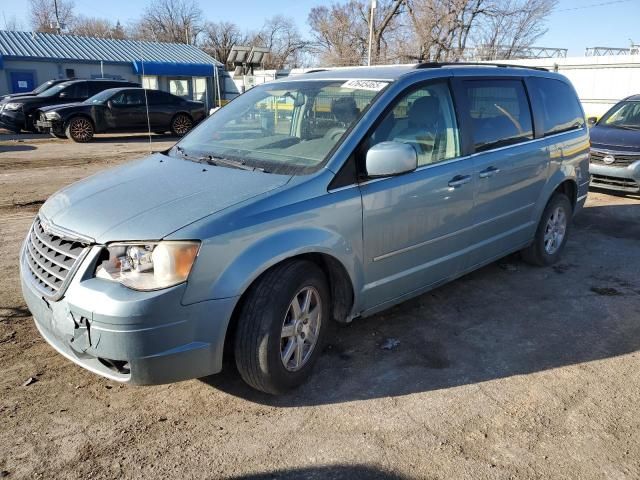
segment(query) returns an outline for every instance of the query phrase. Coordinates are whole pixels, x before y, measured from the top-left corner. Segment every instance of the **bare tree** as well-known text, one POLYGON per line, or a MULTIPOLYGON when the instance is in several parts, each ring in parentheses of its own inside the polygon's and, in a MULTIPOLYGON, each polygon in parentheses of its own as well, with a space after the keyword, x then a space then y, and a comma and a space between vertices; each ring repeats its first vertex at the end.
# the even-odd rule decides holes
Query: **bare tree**
POLYGON ((281 15, 277 15, 267 20, 261 30, 250 39, 250 44, 254 46, 260 46, 265 47, 270 50, 265 59, 264 66, 271 69, 294 68, 301 65, 302 55, 308 47, 309 42, 304 40, 297 28, 293 19, 281 15))
POLYGON ((20 31, 24 29, 23 24, 15 15, 11 15, 13 16, 6 18, 3 12, 3 29, 11 31, 20 31))
POLYGON ((57 33, 57 20, 59 19, 60 25, 67 28, 71 26, 74 20, 74 3, 70 0, 57 0, 58 19, 56 16, 54 0, 29 0, 29 12, 30 24, 34 31, 50 33, 57 33))
POLYGON ((137 39, 153 41, 177 43, 197 44, 203 30, 202 11, 194 0, 153 0, 145 10, 140 20, 131 28, 131 36, 137 39))
POLYGON ((547 30, 545 21, 557 4, 557 0, 493 0, 493 5, 489 8, 485 19, 476 37, 476 43, 481 51, 481 57, 488 60, 501 58, 508 59, 525 55, 526 48, 532 46, 547 30))
POLYGON ((442 61, 459 59, 463 55, 472 32, 477 28, 486 10, 490 0, 407 0, 409 15, 419 50, 415 56, 420 60, 442 61))
POLYGON ((69 33, 76 35, 103 38, 122 39, 126 38, 125 33, 119 22, 115 24, 108 20, 100 18, 92 17, 78 16, 75 20, 73 26, 69 29, 69 33))
MULTIPOLYGON (((370 2, 363 0, 351 0, 345 3, 333 3, 329 7, 321 6, 312 8, 308 17, 308 21, 314 42, 313 46, 322 63, 333 65, 348 64, 357 65, 363 63, 367 55, 369 38, 370 10, 370 2)), ((403 13, 403 6, 406 0, 379 0, 377 7, 374 11, 372 44, 373 48, 372 57, 374 63, 392 60, 397 57, 398 52, 394 49, 389 48, 391 44, 398 44, 391 41, 391 35, 401 24, 400 19, 403 13)))
POLYGON ((203 50, 221 62, 225 63, 233 46, 246 44, 249 42, 248 35, 242 32, 236 24, 229 22, 207 22, 204 29, 204 40, 202 44, 203 50))

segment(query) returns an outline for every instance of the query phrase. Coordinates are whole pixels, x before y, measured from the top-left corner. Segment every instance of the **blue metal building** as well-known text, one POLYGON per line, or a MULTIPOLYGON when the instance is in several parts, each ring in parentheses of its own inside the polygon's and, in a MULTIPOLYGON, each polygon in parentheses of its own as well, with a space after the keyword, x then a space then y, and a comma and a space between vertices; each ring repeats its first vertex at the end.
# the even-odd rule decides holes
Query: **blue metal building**
POLYGON ((164 90, 186 98, 203 101, 212 107, 216 99, 221 97, 219 85, 224 84, 218 80, 224 75, 224 65, 192 45, 95 38, 32 32, 0 31, 0 95, 31 90, 46 80, 61 78, 115 78, 141 82, 145 87, 164 90))

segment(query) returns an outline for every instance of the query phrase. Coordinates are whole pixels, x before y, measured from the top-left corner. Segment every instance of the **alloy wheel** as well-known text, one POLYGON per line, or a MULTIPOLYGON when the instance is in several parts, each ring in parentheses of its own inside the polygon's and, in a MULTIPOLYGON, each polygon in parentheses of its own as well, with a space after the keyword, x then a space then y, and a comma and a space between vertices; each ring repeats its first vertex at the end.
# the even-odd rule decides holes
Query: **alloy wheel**
POLYGON ((281 333, 280 352, 283 365, 289 371, 297 371, 307 363, 317 343, 322 319, 322 309, 321 298, 317 290, 312 287, 304 287, 296 293, 291 301, 284 318, 281 333))
POLYGON ((70 126, 70 130, 73 138, 79 141, 87 141, 91 139, 93 135, 93 127, 90 121, 86 119, 82 118, 78 118, 73 121, 70 126))
POLYGON ((178 115, 174 120, 173 125, 173 129, 175 133, 179 136, 183 136, 190 130, 192 125, 192 121, 185 115, 178 115))
POLYGON ((556 253, 562 244, 566 233, 567 225, 567 219, 565 211, 562 207, 559 206, 554 209, 547 222, 544 235, 544 247, 547 254, 552 255, 556 253))

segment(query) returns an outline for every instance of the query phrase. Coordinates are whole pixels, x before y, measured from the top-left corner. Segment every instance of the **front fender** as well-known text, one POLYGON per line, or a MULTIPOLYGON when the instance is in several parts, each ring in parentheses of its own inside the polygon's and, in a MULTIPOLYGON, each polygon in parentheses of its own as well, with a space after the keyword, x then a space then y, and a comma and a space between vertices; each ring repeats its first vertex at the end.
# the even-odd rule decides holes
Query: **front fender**
POLYGON ((299 255, 313 253, 329 255, 342 264, 350 278, 356 298, 353 304, 357 304, 358 286, 363 284, 362 262, 360 258, 361 249, 350 240, 329 229, 304 226, 282 230, 265 236, 261 236, 251 242, 247 242, 232 259, 216 272, 212 265, 221 265, 218 256, 221 251, 219 241, 210 245, 204 244, 189 281, 190 284, 182 301, 186 304, 208 299, 216 299, 240 296, 260 275, 273 266, 285 260, 299 255))

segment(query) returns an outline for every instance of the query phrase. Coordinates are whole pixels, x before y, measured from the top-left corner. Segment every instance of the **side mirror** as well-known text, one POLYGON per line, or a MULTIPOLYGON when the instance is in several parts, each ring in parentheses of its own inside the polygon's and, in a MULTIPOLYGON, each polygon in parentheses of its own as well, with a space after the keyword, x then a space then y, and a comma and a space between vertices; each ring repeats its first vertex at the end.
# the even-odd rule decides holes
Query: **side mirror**
POLYGON ((113 102, 110 100, 108 100, 106 105, 107 105, 108 108, 111 109, 113 108, 113 102))
POLYGON ((63 91, 59 93, 59 98, 66 98, 68 97, 68 93, 64 91, 63 91))
POLYGON ((589 126, 592 126, 596 124, 598 119, 597 117, 588 117, 587 121, 589 126))
POLYGON ((366 168, 368 176, 373 177, 381 177, 397 175, 413 171, 417 168, 417 154, 413 146, 404 143, 392 141, 377 143, 367 151, 366 158, 366 168))

